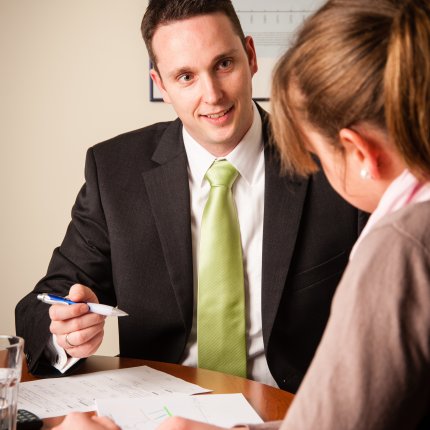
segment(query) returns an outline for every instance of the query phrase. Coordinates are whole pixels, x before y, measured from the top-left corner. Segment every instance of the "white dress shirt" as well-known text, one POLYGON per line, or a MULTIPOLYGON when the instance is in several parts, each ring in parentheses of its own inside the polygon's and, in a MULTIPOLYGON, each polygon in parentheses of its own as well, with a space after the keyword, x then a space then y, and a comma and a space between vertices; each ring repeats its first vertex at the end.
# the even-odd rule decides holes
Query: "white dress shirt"
MULTIPOLYGON (((262 249, 263 231, 265 175, 264 154, 261 118, 254 104, 254 116, 252 125, 241 141, 230 154, 221 159, 227 159, 240 173, 232 188, 233 195, 237 209, 241 234, 242 251, 244 262, 245 297, 246 303, 246 326, 248 369, 248 377, 269 385, 277 386, 268 368, 264 350, 262 331, 261 302, 262 249)), ((188 173, 190 190, 192 246, 193 259, 194 299, 193 326, 181 364, 197 367, 197 271, 201 221, 204 207, 209 195, 210 185, 204 177, 208 169, 217 158, 206 150, 192 138, 185 128, 183 128, 183 138, 188 160, 188 173)), ((46 351, 51 362, 59 371, 64 372, 79 360, 68 356, 58 345, 54 336, 46 351)))

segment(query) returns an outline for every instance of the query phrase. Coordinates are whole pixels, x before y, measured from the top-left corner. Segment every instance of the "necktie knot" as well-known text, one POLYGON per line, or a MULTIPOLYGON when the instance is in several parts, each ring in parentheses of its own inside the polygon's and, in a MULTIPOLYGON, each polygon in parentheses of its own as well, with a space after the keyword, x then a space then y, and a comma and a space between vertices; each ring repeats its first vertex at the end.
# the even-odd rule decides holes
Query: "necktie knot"
POLYGON ((223 186, 231 188, 236 179, 239 174, 235 167, 226 160, 219 160, 215 161, 207 171, 205 177, 210 182, 211 187, 218 186, 223 186))

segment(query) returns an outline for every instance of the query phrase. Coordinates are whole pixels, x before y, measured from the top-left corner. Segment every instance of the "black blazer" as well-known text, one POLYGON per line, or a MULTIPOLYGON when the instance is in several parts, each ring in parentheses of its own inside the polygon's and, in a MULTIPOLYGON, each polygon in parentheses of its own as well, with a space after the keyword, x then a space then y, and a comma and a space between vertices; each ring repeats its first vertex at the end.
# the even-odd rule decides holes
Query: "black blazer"
MULTIPOLYGON (((113 138, 88 150, 85 170, 86 182, 80 191, 72 211, 72 219, 61 246, 55 249, 46 275, 16 307, 16 333, 25 338, 25 350, 30 372, 37 373, 44 371, 43 349, 50 335, 48 306, 36 300, 36 295, 42 291, 65 295, 72 284, 78 282, 93 288, 101 303, 116 305, 129 313, 129 317, 119 319, 120 355, 169 362, 180 362, 192 326, 193 308, 193 273, 189 187, 187 169, 187 159, 182 138, 182 123, 178 120, 160 123, 113 138)), ((266 169, 262 282, 262 321, 265 350, 270 370, 280 387, 295 392, 313 356, 327 321, 332 297, 348 259, 348 254, 361 228, 360 215, 331 189, 322 172, 304 180, 279 175, 279 165, 266 133, 265 163, 266 169)), ((267 131, 266 114, 262 112, 265 133, 267 131)))

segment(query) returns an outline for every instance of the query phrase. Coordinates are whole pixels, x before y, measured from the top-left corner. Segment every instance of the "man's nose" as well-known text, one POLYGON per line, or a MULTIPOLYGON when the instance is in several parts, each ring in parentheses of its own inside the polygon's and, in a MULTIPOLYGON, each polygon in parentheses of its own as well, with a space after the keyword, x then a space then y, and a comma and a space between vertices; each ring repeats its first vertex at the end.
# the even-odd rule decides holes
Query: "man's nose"
POLYGON ((223 92, 220 84, 217 79, 211 76, 207 76, 201 79, 201 84, 202 98, 205 103, 212 104, 216 104, 221 100, 223 96, 223 92))

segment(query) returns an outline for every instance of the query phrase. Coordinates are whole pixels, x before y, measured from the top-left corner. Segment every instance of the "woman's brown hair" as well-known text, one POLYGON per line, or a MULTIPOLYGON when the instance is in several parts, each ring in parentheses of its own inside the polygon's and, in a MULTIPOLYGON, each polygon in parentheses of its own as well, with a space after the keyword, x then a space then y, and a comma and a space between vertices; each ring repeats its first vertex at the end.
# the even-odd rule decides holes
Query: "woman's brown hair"
POLYGON ((430 104, 430 10, 427 0, 330 0, 305 22, 292 46, 279 61, 274 72, 272 92, 272 130, 285 170, 306 176, 317 169, 297 122, 299 116, 327 138, 335 147, 339 147, 338 136, 340 130, 365 122, 387 131, 411 171, 422 177, 430 177, 430 138, 429 134, 430 104))
POLYGON ((417 176, 428 180, 430 176, 430 18, 430 4, 427 0, 405 2, 393 23, 389 47, 388 59, 385 74, 385 98, 387 127, 393 137, 397 149, 410 169, 417 176))

